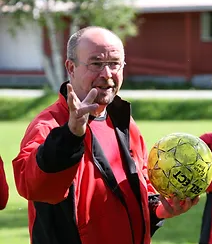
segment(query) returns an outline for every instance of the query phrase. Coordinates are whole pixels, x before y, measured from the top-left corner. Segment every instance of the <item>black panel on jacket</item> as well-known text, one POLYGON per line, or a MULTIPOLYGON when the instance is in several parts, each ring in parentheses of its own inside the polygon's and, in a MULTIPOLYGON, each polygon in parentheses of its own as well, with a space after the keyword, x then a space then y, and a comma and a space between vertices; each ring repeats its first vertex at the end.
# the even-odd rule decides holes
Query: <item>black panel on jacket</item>
MULTIPOLYGON (((131 111, 130 107, 130 103, 123 101, 120 97, 116 96, 113 103, 108 106, 107 110, 110 115, 112 121, 115 128, 116 133, 122 154, 122 158, 127 166, 126 168, 127 172, 127 177, 129 181, 131 188, 133 191, 140 207, 141 212, 143 220, 144 221, 143 211, 141 203, 141 197, 139 184, 139 179, 134 161, 133 160, 130 153, 129 142, 129 132, 128 127, 129 129, 131 111)), ((162 226, 164 220, 157 218, 155 211, 155 204, 159 202, 158 195, 152 195, 148 200, 149 204, 150 216, 150 221, 151 237, 155 233, 158 228, 162 226)), ((142 233, 145 233, 145 227, 144 225, 142 233)))
POLYGON ((76 224, 75 214, 74 193, 74 186, 72 185, 69 189, 69 194, 67 199, 55 205, 41 202, 34 202, 34 206, 36 211, 36 216, 32 232, 32 244, 69 244, 67 243, 74 244, 81 244, 81 242, 76 224))

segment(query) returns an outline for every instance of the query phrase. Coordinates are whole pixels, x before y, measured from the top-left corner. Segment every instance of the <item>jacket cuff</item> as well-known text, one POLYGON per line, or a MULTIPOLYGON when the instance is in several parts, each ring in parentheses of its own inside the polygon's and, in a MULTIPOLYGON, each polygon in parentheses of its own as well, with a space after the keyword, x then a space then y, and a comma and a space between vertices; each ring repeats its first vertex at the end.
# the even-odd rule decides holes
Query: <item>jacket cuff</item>
POLYGON ((150 224, 151 236, 153 236, 156 231, 161 227, 162 227, 164 223, 164 219, 162 219, 158 218, 156 214, 156 210, 159 204, 160 204, 159 195, 160 194, 150 194, 148 197, 149 208, 150 214, 150 224))

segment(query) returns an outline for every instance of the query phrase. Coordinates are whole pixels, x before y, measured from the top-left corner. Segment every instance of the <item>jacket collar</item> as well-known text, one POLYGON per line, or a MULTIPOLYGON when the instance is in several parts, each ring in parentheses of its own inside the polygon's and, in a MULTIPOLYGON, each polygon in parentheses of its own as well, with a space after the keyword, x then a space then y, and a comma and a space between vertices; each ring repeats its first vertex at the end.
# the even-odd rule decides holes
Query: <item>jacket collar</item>
POLYGON ((67 87, 66 85, 70 82, 68 81, 67 81, 63 83, 62 84, 60 88, 59 95, 59 102, 64 106, 66 110, 68 110, 67 99, 67 87))

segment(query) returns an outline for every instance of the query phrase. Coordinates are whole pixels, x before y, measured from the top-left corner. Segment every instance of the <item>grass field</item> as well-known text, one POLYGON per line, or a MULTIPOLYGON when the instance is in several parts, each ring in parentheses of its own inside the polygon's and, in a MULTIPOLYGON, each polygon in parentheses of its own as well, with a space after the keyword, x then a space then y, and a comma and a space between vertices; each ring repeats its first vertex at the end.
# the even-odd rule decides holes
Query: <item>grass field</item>
MULTIPOLYGON (((0 211, 0 244, 29 244, 28 234, 27 211, 27 202, 17 194, 15 187, 11 162, 13 158, 17 155, 19 148, 19 144, 28 122, 7 122, 0 122, 0 140, 1 150, 0 152, 5 162, 5 170, 7 175, 7 179, 10 187, 10 196, 7 208, 3 211, 0 211)), ((163 228, 160 229, 154 236, 152 244, 197 244, 199 235, 202 212, 204 206, 205 196, 203 195, 199 204, 185 214, 166 221, 163 228)), ((174 122, 166 121, 138 121, 139 128, 145 139, 148 149, 160 138, 165 135, 172 132, 185 132, 198 135, 211 130, 211 123, 208 121, 172 121, 174 122)))

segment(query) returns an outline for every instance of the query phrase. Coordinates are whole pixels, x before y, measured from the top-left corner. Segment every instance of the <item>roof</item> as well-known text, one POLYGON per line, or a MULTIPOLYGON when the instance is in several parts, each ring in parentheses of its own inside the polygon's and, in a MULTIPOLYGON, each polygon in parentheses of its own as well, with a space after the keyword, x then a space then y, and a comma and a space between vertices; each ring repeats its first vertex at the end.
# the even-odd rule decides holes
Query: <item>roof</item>
MULTIPOLYGON (((212 0, 121 0, 126 3, 130 6, 134 6, 137 10, 138 12, 145 13, 155 13, 176 12, 189 12, 202 11, 200 12, 207 11, 212 11, 212 0)), ((74 6, 74 5, 71 1, 65 2, 56 1, 52 0, 48 0, 48 6, 46 5, 46 1, 42 0, 36 0, 37 9, 41 11, 45 9, 46 7, 50 9, 51 11, 56 12, 68 12, 72 10, 74 6)), ((11 12, 15 11, 20 8, 24 11, 29 11, 30 9, 29 5, 18 2, 17 4, 12 6, 10 5, 6 5, 2 7, 1 11, 4 12, 11 12)), ((2 1, 0 0, 0 7, 2 1)), ((119 3, 120 5, 120 0, 119 3)))
POLYGON ((139 12, 149 13, 168 12, 188 12, 193 11, 191 12, 198 11, 212 11, 212 0, 136 0, 135 6, 139 12))

